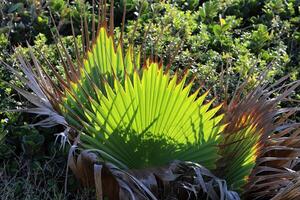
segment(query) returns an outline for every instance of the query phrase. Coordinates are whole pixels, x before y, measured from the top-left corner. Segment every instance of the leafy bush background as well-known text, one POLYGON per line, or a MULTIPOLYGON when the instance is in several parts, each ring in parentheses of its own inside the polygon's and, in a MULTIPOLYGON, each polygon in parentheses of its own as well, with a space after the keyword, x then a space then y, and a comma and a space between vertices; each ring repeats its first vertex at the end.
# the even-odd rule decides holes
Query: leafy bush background
MULTIPOLYGON (((154 53, 164 60, 165 65, 175 53, 176 45, 182 42, 178 53, 174 59, 172 70, 182 70, 189 67, 201 86, 204 81, 204 88, 211 88, 218 94, 221 70, 227 69, 228 83, 233 89, 237 84, 239 79, 249 77, 253 84, 261 72, 270 69, 267 78, 271 81, 289 73, 293 81, 300 78, 300 17, 300 1, 296 0, 287 1, 283 0, 215 0, 200 2, 193 0, 174 0, 163 3, 156 1, 147 1, 127 0, 127 6, 125 35, 134 37, 125 37, 125 47, 132 39, 138 45, 142 45, 147 54, 154 53), (139 10, 141 8, 136 31, 134 28, 139 10), (149 33, 142 44, 146 30, 151 26, 149 33)), ((39 120, 34 115, 4 112, 5 110, 19 107, 28 103, 2 81, 0 81, 0 164, 0 196, 5 195, 6 199, 27 197, 31 199, 40 199, 42 194, 44 199, 64 199, 63 188, 66 164, 65 159, 67 149, 63 151, 57 151, 59 145, 55 143, 54 133, 59 133, 62 128, 46 129, 29 127, 28 124, 39 120), (44 194, 33 188, 43 188, 44 194), (8 181, 13 179, 17 181, 13 184, 8 181), (23 187, 29 184, 33 187, 23 187)), ((76 34, 80 34, 79 26, 81 9, 85 4, 87 19, 92 20, 91 1, 70 1, 70 6, 63 0, 35 1, 4 1, 0 5, 0 16, 2 20, 0 26, 0 59, 11 65, 15 65, 14 60, 15 56, 12 49, 16 46, 27 56, 26 40, 38 51, 42 51, 50 61, 61 70, 59 59, 50 30, 55 31, 51 21, 49 11, 53 14, 56 23, 65 43, 71 52, 72 44, 69 15, 73 17, 76 34)), ((116 34, 120 34, 123 5, 122 1, 115 1, 115 13, 116 34)), ((6 81, 16 81, 1 63, 0 70, 0 79, 6 81)), ((73 177, 69 176, 68 195, 70 199, 78 189, 73 177)), ((296 99, 300 100, 300 94, 298 90, 295 95, 296 99)), ((80 35, 76 40, 81 41, 80 35)))

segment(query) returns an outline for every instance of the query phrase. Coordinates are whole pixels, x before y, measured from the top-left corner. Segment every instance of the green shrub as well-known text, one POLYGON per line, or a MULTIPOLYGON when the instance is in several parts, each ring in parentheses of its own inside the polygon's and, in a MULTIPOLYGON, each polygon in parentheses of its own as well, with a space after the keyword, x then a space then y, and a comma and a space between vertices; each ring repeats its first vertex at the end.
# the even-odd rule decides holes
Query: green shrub
MULTIPOLYGON (((144 45, 148 53, 153 52, 159 55, 165 52, 163 59, 167 62, 174 52, 174 45, 183 39, 184 43, 179 50, 178 56, 175 57, 174 65, 182 69, 187 67, 191 68, 196 76, 202 81, 207 81, 210 87, 215 87, 215 81, 219 79, 219 72, 223 69, 228 69, 230 76, 229 81, 231 85, 236 85, 239 77, 243 79, 249 76, 250 69, 254 68, 250 79, 255 80, 261 72, 270 68, 268 75, 270 80, 287 73, 291 74, 291 79, 296 80, 299 76, 298 67, 299 69, 299 32, 296 28, 300 21, 299 12, 299 6, 297 1, 290 1, 286 3, 280 0, 272 1, 257 1, 259 0, 245 1, 238 0, 230 1, 220 1, 212 0, 201 4, 197 9, 187 9, 181 6, 177 3, 172 4, 154 3, 148 7, 148 12, 143 13, 140 17, 138 27, 135 34, 136 42, 139 43, 150 23, 153 23, 151 30, 144 45), (160 36, 160 39, 155 47, 153 43, 160 36), (159 36, 160 31, 162 26, 164 27, 163 34, 159 36)), ((134 30, 134 26, 135 22, 129 20, 126 32, 132 34, 134 30)))

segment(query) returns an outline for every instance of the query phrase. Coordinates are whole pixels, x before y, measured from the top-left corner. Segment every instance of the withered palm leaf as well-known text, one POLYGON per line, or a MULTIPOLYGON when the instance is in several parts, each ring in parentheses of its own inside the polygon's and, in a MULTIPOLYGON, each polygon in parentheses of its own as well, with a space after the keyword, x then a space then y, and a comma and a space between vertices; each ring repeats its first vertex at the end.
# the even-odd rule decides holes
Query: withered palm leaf
MULTIPOLYGON (((260 187, 258 181, 256 183, 257 175, 262 173, 260 166, 267 166, 264 169, 273 175, 278 172, 267 160, 276 160, 279 167, 284 168, 284 164, 280 160, 289 163, 299 155, 298 149, 293 146, 299 145, 299 141, 294 139, 294 143, 290 143, 293 139, 288 136, 282 137, 282 133, 291 134, 291 128, 296 124, 287 124, 288 117, 283 118, 277 123, 274 122, 280 115, 285 113, 296 112, 298 108, 278 108, 279 103, 294 91, 300 85, 299 81, 286 84, 286 80, 288 76, 282 78, 272 85, 258 85, 255 89, 244 96, 238 93, 234 96, 229 104, 225 109, 225 121, 228 125, 222 133, 222 140, 219 151, 221 158, 218 163, 217 174, 221 177, 228 181, 228 185, 236 190, 241 191, 244 189, 246 182, 248 185, 247 192, 257 189, 262 190, 264 198, 267 193, 271 195, 267 188, 261 189, 266 182, 262 181, 262 186, 260 187), (288 151, 292 157, 280 158, 275 153, 273 158, 266 158, 273 149, 283 152, 288 151), (286 141, 283 143, 274 143, 277 137, 286 141), (287 127, 280 133, 276 135, 276 130, 282 129, 282 127, 287 127)), ((254 195, 259 197, 258 191, 253 192, 258 195, 254 195)), ((266 178, 266 176, 260 178, 266 178)))
POLYGON ((74 159, 74 156, 70 154, 70 165, 73 171, 81 182, 87 185, 95 185, 97 198, 101 200, 105 196, 111 199, 149 199, 153 200, 160 199, 205 199, 236 200, 240 199, 236 192, 228 190, 226 181, 216 177, 206 168, 196 163, 190 162, 174 161, 167 165, 153 168, 123 170, 109 163, 99 162, 96 155, 90 151, 86 150, 81 152, 77 159, 74 159))
MULTIPOLYGON (((284 110, 285 113, 277 120, 275 133, 268 137, 262 147, 257 159, 255 167, 248 179, 248 182, 245 187, 244 196, 248 199, 271 199, 273 196, 276 200, 279 196, 283 197, 285 192, 289 191, 291 189, 287 189, 294 187, 299 189, 298 185, 295 181, 300 177, 296 167, 299 162, 300 148, 300 126, 296 123, 287 123, 286 121, 287 117, 294 113, 296 109, 291 109, 289 110, 284 110), (281 195, 277 195, 280 191, 281 195)), ((294 195, 299 198, 299 193, 294 195)), ((286 196, 287 200, 288 196, 286 196)))
POLYGON ((276 196, 275 196, 270 200, 296 200, 300 198, 300 175, 298 172, 294 179, 290 179, 292 180, 284 187, 277 192, 276 196))

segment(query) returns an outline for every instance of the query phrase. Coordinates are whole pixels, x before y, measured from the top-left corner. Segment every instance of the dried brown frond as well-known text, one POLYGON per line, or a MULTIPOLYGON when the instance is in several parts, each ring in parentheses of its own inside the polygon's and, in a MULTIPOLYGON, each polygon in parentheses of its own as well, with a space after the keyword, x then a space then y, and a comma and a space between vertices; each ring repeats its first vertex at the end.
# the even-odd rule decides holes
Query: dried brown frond
POLYGON ((122 170, 111 164, 97 161, 97 155, 90 151, 83 151, 76 157, 73 150, 73 153, 69 154, 69 165, 74 173, 85 187, 95 186, 97 198, 101 200, 105 197, 112 199, 150 199, 154 200, 159 199, 213 199, 232 200, 239 199, 238 193, 228 190, 228 189, 225 181, 216 177, 208 170, 202 166, 196 163, 175 161, 168 165, 162 167, 134 170, 122 170))

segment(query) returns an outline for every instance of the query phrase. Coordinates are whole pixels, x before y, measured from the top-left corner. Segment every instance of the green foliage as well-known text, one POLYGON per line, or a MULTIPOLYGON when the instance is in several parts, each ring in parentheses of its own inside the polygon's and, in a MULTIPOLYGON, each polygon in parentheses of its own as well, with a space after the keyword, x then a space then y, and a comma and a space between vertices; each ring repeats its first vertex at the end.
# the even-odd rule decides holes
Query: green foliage
MULTIPOLYGON (((237 84, 239 78, 244 78, 250 76, 251 80, 255 80, 260 72, 270 68, 268 75, 270 80, 287 73, 291 73, 293 80, 299 79, 298 70, 300 64, 298 51, 299 47, 299 32, 296 27, 299 25, 299 9, 297 1, 290 1, 287 3, 281 0, 275 1, 257 1, 259 0, 245 1, 238 0, 230 1, 220 1, 212 0, 201 4, 197 9, 192 10, 183 8, 177 4, 171 4, 153 3, 151 7, 153 11, 148 6, 148 12, 142 13, 139 21, 138 28, 135 34, 136 42, 139 43, 148 26, 152 23, 148 38, 144 45, 147 52, 154 52, 161 56, 167 62, 174 52, 174 45, 180 41, 184 41, 175 60, 174 65, 182 69, 189 67, 193 70, 200 81, 207 81, 206 86, 216 88, 216 81, 220 80, 219 73, 222 69, 228 69, 229 80, 229 85, 233 86, 237 84), (153 43, 159 37, 160 39, 155 47, 153 43), (162 35, 159 35, 162 27, 164 27, 162 35), (159 27, 155 24, 163 24, 159 27)), ((126 32, 132 35, 134 28, 134 22, 128 21, 126 32)))
MULTIPOLYGON (((178 0, 165 3, 159 3, 155 2, 150 4, 143 0, 143 7, 135 37, 137 43, 141 42, 148 25, 153 22, 151 30, 144 45, 148 54, 153 51, 161 56, 167 61, 174 52, 172 50, 180 38, 184 43, 175 59, 175 64, 181 68, 191 67, 196 73, 200 81, 207 81, 210 88, 215 81, 219 79, 218 75, 222 68, 230 68, 230 83, 235 86, 238 76, 245 77, 249 75, 249 70, 256 65, 251 78, 255 81, 259 71, 266 70, 269 64, 273 63, 268 77, 273 78, 289 72, 294 80, 299 77, 297 69, 300 61, 298 53, 300 33, 297 29, 300 21, 298 1, 269 0, 265 1, 253 0, 244 2, 240 0, 222 1, 211 0, 203 3, 196 1, 178 0), (154 41, 159 37, 160 39, 154 48, 154 41), (163 34, 160 36, 162 26, 164 26, 163 34)), ((2 4, 4 12, 4 20, 1 25, 1 31, 7 33, 12 44, 23 43, 27 40, 32 42, 39 33, 45 34, 48 43, 52 41, 48 26, 51 25, 48 10, 38 3, 34 3, 29 6, 25 3, 2 4)), ((58 25, 60 32, 64 35, 70 34, 69 15, 73 16, 75 32, 79 33, 78 27, 80 23, 80 13, 84 13, 82 1, 70 1, 70 7, 65 1, 57 0, 50 0, 49 6, 58 25)), ((132 34, 134 27, 130 20, 134 18, 140 5, 140 1, 127 1, 127 20, 126 33, 132 34)), ((116 11, 116 24, 119 25, 122 17, 123 1, 115 1, 116 11)), ((91 22, 91 4, 86 1, 85 6, 87 19, 91 22)))
MULTIPOLYGON (((20 44, 24 45, 28 42, 32 44, 36 36, 41 33, 46 36, 48 42, 53 42, 51 31, 54 31, 53 22, 50 16, 50 10, 53 15, 54 20, 58 27, 59 31, 66 35, 71 35, 70 26, 70 16, 72 16, 75 23, 74 27, 79 27, 80 23, 80 14, 84 13, 90 21, 91 15, 90 9, 89 11, 84 11, 83 7, 90 8, 90 3, 83 3, 83 1, 79 0, 70 1, 70 6, 63 0, 49 0, 45 5, 45 2, 35 1, 29 1, 23 1, 16 3, 8 1, 1 2, 0 7, 1 11, 1 16, 2 20, 0 24, 0 34, 5 34, 9 38, 10 46, 16 46, 20 44)), ((76 29, 76 33, 79 33, 81 31, 76 29)))
POLYGON ((31 41, 38 31, 39 32, 48 33, 47 29, 48 21, 45 17, 43 12, 42 7, 39 2, 36 1, 28 2, 23 1, 18 3, 9 2, 5 3, 5 2, 1 4, 2 16, 1 30, 0 33, 5 33, 9 38, 11 45, 16 45, 20 43, 24 43, 26 40, 31 41))

